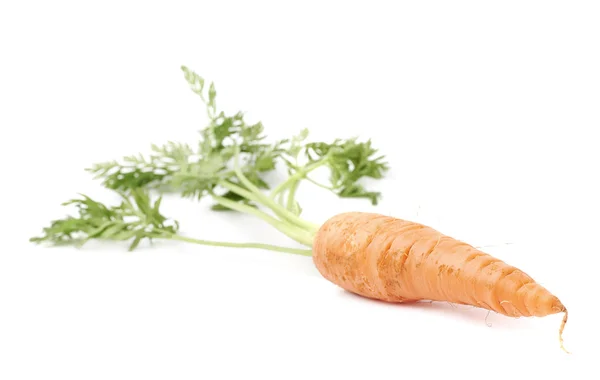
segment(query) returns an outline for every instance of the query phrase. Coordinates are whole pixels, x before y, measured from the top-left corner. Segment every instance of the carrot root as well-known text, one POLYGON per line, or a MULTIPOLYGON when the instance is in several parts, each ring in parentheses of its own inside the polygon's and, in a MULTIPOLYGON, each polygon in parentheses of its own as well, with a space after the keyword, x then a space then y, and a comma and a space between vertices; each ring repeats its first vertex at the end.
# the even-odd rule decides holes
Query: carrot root
POLYGON ((566 308, 564 310, 564 314, 559 330, 559 337, 560 345, 561 349, 567 353, 568 354, 572 354, 564 347, 563 332, 568 319, 568 312, 566 308))
MULTIPOLYGON (((324 223, 317 231, 313 245, 313 262, 324 278, 350 292, 367 297, 389 302, 426 301, 438 301, 476 306, 511 317, 540 317, 565 312, 559 331, 560 347, 567 353, 562 336, 568 317, 567 309, 556 296, 526 273, 466 243, 450 237, 430 227, 405 220, 372 213, 349 212, 336 215, 324 223)), ((488 320, 489 312, 484 322, 489 326, 488 320)))

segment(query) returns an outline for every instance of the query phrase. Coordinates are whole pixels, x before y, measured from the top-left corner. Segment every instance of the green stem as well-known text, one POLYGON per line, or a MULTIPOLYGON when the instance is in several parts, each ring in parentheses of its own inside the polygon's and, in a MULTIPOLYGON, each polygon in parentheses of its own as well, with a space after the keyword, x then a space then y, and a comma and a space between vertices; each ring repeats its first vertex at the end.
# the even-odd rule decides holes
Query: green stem
POLYGON ((261 200, 257 199, 259 198, 255 196, 255 194, 229 181, 223 180, 222 180, 217 183, 221 186, 249 200, 261 203, 261 200))
POLYGON ((300 243, 309 247, 312 247, 313 235, 307 231, 299 228, 299 227, 281 221, 261 211, 256 208, 215 195, 211 197, 218 203, 224 206, 237 211, 247 213, 258 217, 271 225, 292 239, 300 243))
POLYGON ((284 204, 285 206, 284 193, 279 193, 277 197, 277 202, 283 206, 284 204))
POLYGON ((300 180, 296 180, 290 187, 287 200, 287 209, 294 213, 296 215, 298 215, 298 211, 297 204, 295 200, 295 194, 299 186, 300 182, 300 180))
POLYGON ((264 195, 257 187, 248 180, 242 172, 239 166, 239 156, 237 151, 234 158, 234 171, 244 186, 246 186, 255 197, 255 199, 272 210, 279 216, 300 227, 312 233, 314 233, 319 227, 318 225, 305 221, 289 211, 269 197, 264 195))
MULTIPOLYGON (((269 207, 268 205, 264 204, 263 200, 256 196, 255 193, 249 191, 233 183, 228 181, 223 180, 218 182, 219 185, 247 199, 253 201, 263 204, 265 206, 269 207)), ((277 204, 280 209, 285 207, 285 203, 283 199, 283 195, 284 194, 280 193, 281 199, 277 200, 277 204)), ((313 228, 317 228, 317 225, 312 225, 310 229, 308 229, 304 226, 298 226, 310 232, 314 231, 313 228)), ((273 210, 277 213, 277 210, 273 210)))
POLYGON ((213 241, 197 239, 186 237, 179 235, 172 235, 168 238, 175 240, 191 243, 204 245, 211 246, 228 247, 237 248, 248 248, 261 249, 273 251, 280 252, 295 254, 306 256, 311 256, 312 252, 311 250, 299 249, 277 246, 268 244, 256 243, 239 243, 229 242, 213 241))
POLYGON ((335 189, 331 186, 324 185, 316 181, 308 176, 306 176, 305 179, 310 182, 317 186, 330 191, 334 191, 335 189))
POLYGON ((307 174, 316 169, 324 165, 328 162, 328 158, 324 156, 324 158, 309 165, 299 170, 288 178, 287 180, 279 184, 271 193, 271 198, 274 198, 278 193, 282 191, 289 186, 295 181, 304 178, 307 174))

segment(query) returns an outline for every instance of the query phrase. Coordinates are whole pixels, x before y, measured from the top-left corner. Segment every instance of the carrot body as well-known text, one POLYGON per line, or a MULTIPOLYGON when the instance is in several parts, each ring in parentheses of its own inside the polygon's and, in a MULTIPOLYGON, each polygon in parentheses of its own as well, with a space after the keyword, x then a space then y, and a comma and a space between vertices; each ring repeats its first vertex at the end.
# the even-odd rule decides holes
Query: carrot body
POLYGON ((447 236, 428 226, 387 216, 369 213, 350 212, 334 216, 322 225, 316 235, 313 247, 313 260, 320 273, 328 280, 348 291, 370 298, 391 302, 413 302, 421 300, 445 301, 479 307, 512 317, 544 316, 564 312, 566 321, 566 309, 559 299, 524 272, 465 243, 447 236))

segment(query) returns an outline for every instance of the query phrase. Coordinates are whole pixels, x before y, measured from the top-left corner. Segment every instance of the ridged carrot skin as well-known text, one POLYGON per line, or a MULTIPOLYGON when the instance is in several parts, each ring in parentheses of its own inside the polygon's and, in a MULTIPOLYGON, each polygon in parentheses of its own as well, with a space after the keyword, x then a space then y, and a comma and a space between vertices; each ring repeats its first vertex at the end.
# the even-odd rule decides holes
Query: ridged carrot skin
POLYGON ((366 297, 391 302, 412 302, 422 300, 445 301, 479 307, 512 317, 544 316, 565 312, 560 334, 566 322, 567 311, 560 300, 526 273, 466 243, 445 235, 432 228, 418 223, 373 213, 348 212, 334 216, 325 222, 317 232, 313 246, 313 262, 323 277, 346 290, 366 297))

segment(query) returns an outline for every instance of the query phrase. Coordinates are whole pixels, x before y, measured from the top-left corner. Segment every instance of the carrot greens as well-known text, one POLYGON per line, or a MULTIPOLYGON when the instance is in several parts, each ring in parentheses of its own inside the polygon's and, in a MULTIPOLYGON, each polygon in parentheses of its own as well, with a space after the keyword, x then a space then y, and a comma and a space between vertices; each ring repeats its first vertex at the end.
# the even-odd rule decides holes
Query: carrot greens
POLYGON ((171 142, 161 145, 152 145, 150 155, 137 154, 110 161, 95 164, 86 169, 107 188, 117 193, 122 201, 119 205, 109 206, 85 196, 67 201, 64 206, 76 206, 78 214, 53 221, 42 231, 42 235, 30 239, 34 243, 69 244, 79 246, 90 240, 130 241, 129 250, 135 249, 142 240, 168 239, 215 246, 264 249, 306 255, 310 255, 314 234, 320 226, 300 218, 302 208, 296 198, 301 182, 306 181, 342 197, 367 199, 375 206, 382 194, 367 189, 360 181, 365 177, 380 179, 388 169, 383 155, 378 155, 370 140, 361 142, 357 138, 337 139, 331 142, 307 142, 308 130, 304 129, 294 136, 268 143, 262 122, 247 123, 241 111, 231 115, 217 109, 215 83, 208 84, 197 74, 183 65, 184 78, 203 103, 209 120, 208 125, 199 132, 199 141, 194 144, 171 142), (212 211, 233 211, 252 215, 267 223, 305 248, 282 247, 259 243, 237 243, 195 239, 179 235, 179 223, 162 215, 159 208, 164 194, 175 194, 194 200, 210 198, 212 211), (286 170, 287 178, 273 187, 266 181, 266 176, 281 166, 286 170), (320 168, 327 168, 329 172, 329 183, 318 182, 310 174, 320 168))

